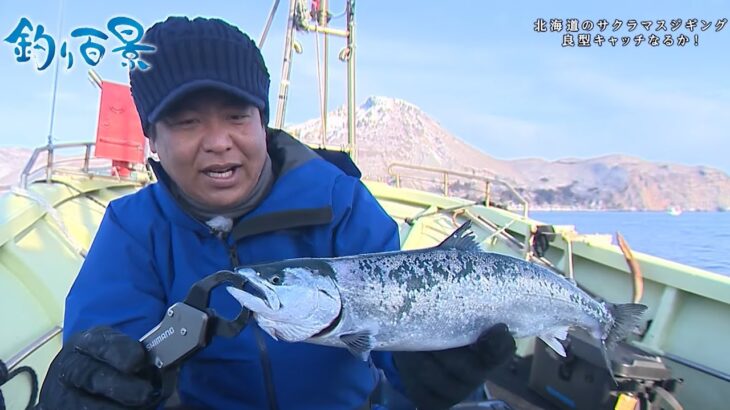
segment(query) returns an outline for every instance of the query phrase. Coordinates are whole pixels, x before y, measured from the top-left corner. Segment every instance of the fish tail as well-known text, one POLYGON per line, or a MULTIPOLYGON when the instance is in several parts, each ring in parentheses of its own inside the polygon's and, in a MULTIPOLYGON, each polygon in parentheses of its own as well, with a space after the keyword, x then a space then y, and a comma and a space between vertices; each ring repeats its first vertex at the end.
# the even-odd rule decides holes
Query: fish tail
POLYGON ((625 304, 609 304, 608 309, 614 320, 612 325, 608 330, 605 340, 606 347, 611 350, 618 341, 625 339, 639 323, 648 306, 642 304, 629 303, 625 304))
POLYGON ((608 310, 614 320, 605 338, 602 342, 603 346, 602 352, 606 366, 614 383, 616 382, 608 352, 613 349, 617 342, 626 338, 640 321, 643 314, 647 309, 647 306, 641 304, 630 303, 626 304, 608 304, 608 310))

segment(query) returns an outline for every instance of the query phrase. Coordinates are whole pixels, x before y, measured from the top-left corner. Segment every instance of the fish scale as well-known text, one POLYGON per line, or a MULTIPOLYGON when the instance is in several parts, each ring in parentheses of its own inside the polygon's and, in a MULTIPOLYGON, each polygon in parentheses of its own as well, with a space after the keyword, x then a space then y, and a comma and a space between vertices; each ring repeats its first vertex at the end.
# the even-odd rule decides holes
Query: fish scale
POLYGON ((506 323, 517 337, 523 337, 542 329, 539 324, 555 322, 554 313, 560 307, 561 326, 595 327, 606 311, 599 303, 575 291, 570 283, 549 271, 536 269, 521 272, 516 277, 515 259, 504 255, 451 249, 428 252, 421 251, 403 252, 331 261, 330 265, 336 275, 344 306, 348 306, 358 316, 352 321, 362 323, 373 317, 387 318, 378 322, 376 350, 387 347, 407 350, 434 350, 460 346, 474 341, 486 329, 497 323, 506 323), (416 340, 415 335, 422 335, 426 340, 416 340), (548 303, 552 305, 553 309, 545 309, 548 303), (501 312, 512 312, 507 317, 501 312))
POLYGON ((612 304, 595 300, 574 283, 538 264, 501 254, 481 251, 467 222, 436 247, 416 250, 388 252, 333 258, 305 258, 240 268, 237 272, 259 291, 256 295, 232 287, 228 290, 245 307, 252 310, 261 327, 273 337, 293 342, 305 342, 348 348, 352 353, 366 358, 371 350, 404 351, 429 351, 464 346, 475 342, 483 332, 498 323, 505 323, 515 337, 538 336, 559 354, 566 355, 560 340, 565 338, 569 328, 583 328, 603 343, 605 349, 626 336, 637 324, 647 306, 636 304, 612 304))

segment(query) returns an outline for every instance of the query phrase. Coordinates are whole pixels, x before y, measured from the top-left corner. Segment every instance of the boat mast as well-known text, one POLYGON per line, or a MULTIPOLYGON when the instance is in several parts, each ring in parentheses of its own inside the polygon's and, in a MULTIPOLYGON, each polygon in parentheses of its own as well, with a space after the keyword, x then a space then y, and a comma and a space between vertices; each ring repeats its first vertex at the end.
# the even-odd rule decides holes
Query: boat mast
MULTIPOLYGON (((328 95, 328 35, 325 31, 323 34, 323 58, 322 70, 323 74, 321 87, 322 91, 321 111, 322 131, 322 145, 324 146, 326 142, 327 131, 328 95)), ((329 19, 328 6, 328 0, 319 0, 320 6, 318 18, 318 26, 326 28, 329 19)))
POLYGON ((281 78, 279 86, 279 91, 277 103, 277 111, 275 123, 275 127, 281 129, 284 127, 284 122, 286 110, 286 105, 288 97, 289 83, 291 72, 292 46, 293 41, 295 20, 296 0, 290 0, 290 5, 288 15, 288 21, 286 33, 281 78))
POLYGON ((321 90, 322 94, 320 105, 322 113, 322 128, 323 147, 327 129, 328 71, 328 36, 333 35, 346 38, 346 46, 340 51, 338 56, 340 60, 347 63, 347 101, 348 123, 348 135, 347 146, 343 149, 356 161, 355 114, 355 73, 354 0, 346 0, 346 8, 347 26, 346 30, 333 29, 328 26, 329 11, 328 6, 329 0, 318 0, 317 5, 317 13, 314 17, 315 24, 310 23, 309 14, 304 12, 307 8, 303 0, 290 0, 287 30, 285 40, 282 70, 277 103, 277 111, 275 123, 275 128, 283 128, 285 120, 292 64, 292 49, 301 53, 301 47, 294 39, 295 29, 324 34, 324 49, 321 90))
POLYGON ((347 101, 348 123, 348 142, 349 154, 356 164, 357 156, 355 132, 356 132, 355 123, 356 110, 355 103, 355 35, 354 6, 354 0, 348 0, 346 9, 347 21, 347 45, 340 54, 340 59, 347 62, 347 101))

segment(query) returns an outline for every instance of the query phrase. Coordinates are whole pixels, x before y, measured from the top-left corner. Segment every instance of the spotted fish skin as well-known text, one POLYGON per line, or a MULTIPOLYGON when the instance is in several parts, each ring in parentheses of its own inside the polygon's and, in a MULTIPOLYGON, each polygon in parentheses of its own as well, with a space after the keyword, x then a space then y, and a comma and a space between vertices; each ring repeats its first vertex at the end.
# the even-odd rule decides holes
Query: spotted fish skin
MULTIPOLYGON (((451 248, 439 248, 348 258, 328 261, 339 288, 344 312, 341 328, 342 333, 351 333, 363 328, 370 329, 375 333, 375 350, 437 350, 466 345, 474 342, 483 331, 498 323, 506 323, 515 337, 542 335, 553 329, 575 326, 585 328, 598 337, 611 325, 611 318, 606 307, 565 279, 536 265, 501 254, 451 248)), ((335 335, 331 334, 317 340, 323 344, 334 335, 333 345, 341 344, 335 335)))
MULTIPOLYGON (((328 311, 311 312, 328 321, 299 334, 299 341, 349 348, 355 354, 377 350, 400 351, 425 351, 447 349, 473 343, 486 330, 498 323, 506 323, 515 338, 538 336, 561 355, 566 355, 559 339, 564 339, 569 328, 583 328, 606 345, 625 337, 638 322, 646 307, 638 304, 615 305, 595 300, 574 283, 540 265, 502 254, 485 252, 480 249, 466 222, 439 246, 426 249, 378 253, 345 257, 296 259, 245 268, 239 271, 252 283, 283 295, 273 283, 275 278, 286 286, 288 276, 297 276, 296 284, 309 283, 306 277, 322 281, 323 277, 330 279, 336 289, 337 304, 326 303, 328 311)), ((289 326, 284 312, 276 311, 277 322, 266 326, 283 328, 289 326)), ((284 306, 297 302, 292 299, 271 304, 284 306)), ((275 313, 255 312, 261 318, 275 313)), ((334 293, 324 288, 319 293, 334 293)))

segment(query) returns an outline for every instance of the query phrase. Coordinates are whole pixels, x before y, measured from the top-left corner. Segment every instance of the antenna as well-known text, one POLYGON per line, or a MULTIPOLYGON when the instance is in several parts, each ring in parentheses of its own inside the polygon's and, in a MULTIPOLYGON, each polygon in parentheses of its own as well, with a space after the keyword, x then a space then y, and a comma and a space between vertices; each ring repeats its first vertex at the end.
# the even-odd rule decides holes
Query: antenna
MULTIPOLYGON (((52 91, 52 96, 50 117, 50 121, 47 144, 49 147, 53 145, 53 139, 52 141, 55 114, 56 98, 57 94, 58 78, 60 62, 60 58, 56 60, 54 77, 52 91)), ((59 4, 58 21, 58 33, 57 38, 60 39, 62 30, 63 22, 63 0, 61 0, 59 4)))

